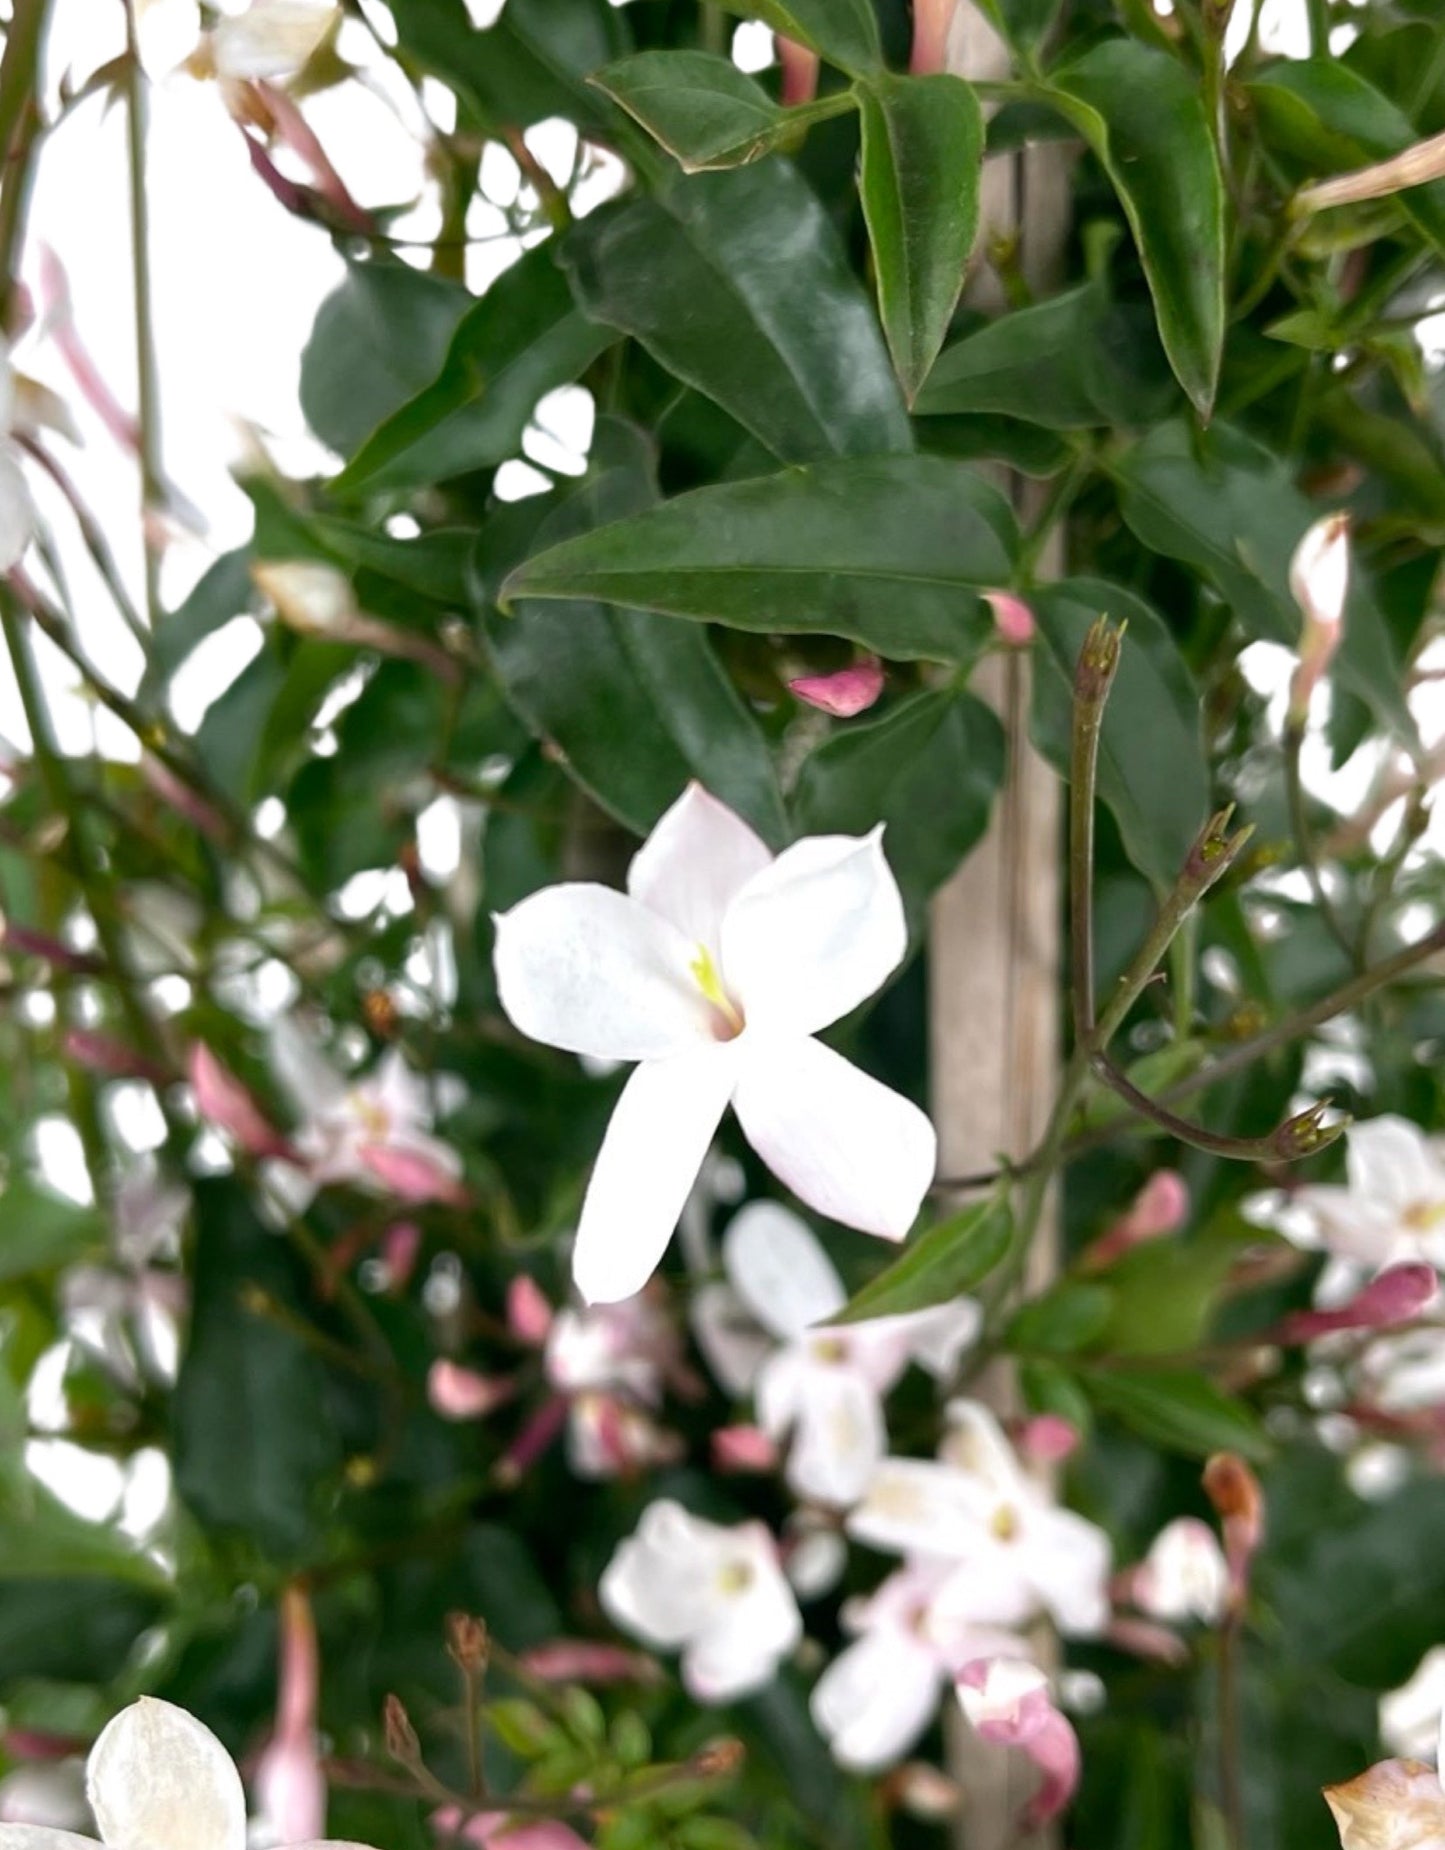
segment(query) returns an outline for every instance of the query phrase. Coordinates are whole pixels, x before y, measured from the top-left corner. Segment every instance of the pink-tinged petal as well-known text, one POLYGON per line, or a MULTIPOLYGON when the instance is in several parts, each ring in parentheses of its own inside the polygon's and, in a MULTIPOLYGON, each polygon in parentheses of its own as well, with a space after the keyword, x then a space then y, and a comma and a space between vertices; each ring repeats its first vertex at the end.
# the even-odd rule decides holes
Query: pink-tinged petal
POLYGON ((779 1449, 774 1439, 759 1426, 741 1424, 716 1429, 711 1436, 711 1456, 713 1467, 720 1474, 772 1474, 780 1463, 779 1449))
POLYGON ((1043 1414, 1026 1420, 1019 1434, 1019 1448, 1026 1458, 1041 1465, 1051 1465, 1063 1462, 1078 1449, 1081 1436, 1077 1427, 1059 1415, 1043 1414))
POLYGON ((262 1751, 251 1783, 258 1810, 279 1843, 287 1846, 305 1841, 326 1823, 327 1789, 315 1738, 276 1738, 262 1751))
POLYGON ((634 900, 676 928, 692 947, 703 946, 716 956, 719 947, 722 918, 737 893, 774 860, 770 849, 743 819, 694 781, 665 813, 628 867, 627 891, 634 900))
POLYGON ((455 1206, 465 1205, 469 1197, 460 1179, 460 1159, 446 1146, 429 1139, 414 1138, 409 1144, 391 1143, 362 1143, 355 1152, 361 1164, 392 1194, 402 1201, 416 1205, 439 1202, 455 1206))
POLYGON ((910 63, 911 73, 918 75, 939 73, 947 69, 949 30, 958 0, 914 0, 914 35, 910 63))
POLYGON ((1445 1850, 1445 1794, 1436 1771, 1413 1760, 1388 1760, 1376 1764, 1354 1780, 1324 1788, 1324 1796, 1338 1828, 1342 1850, 1445 1850))
POLYGON ((525 1670, 547 1682, 574 1682, 608 1685, 626 1683, 657 1684, 661 1679, 661 1672, 656 1660, 644 1654, 614 1645, 586 1640, 559 1639, 533 1648, 521 1654, 520 1662, 525 1670))
POLYGON ((399 1222, 389 1226, 382 1238, 381 1256, 387 1279, 387 1289, 393 1293, 401 1291, 409 1281, 415 1269, 424 1237, 421 1228, 413 1222, 399 1222))
POLYGON ((285 1157, 290 1153, 287 1141, 270 1121, 249 1089, 219 1061, 209 1048, 199 1041, 192 1046, 188 1064, 188 1075, 199 1113, 205 1120, 233 1137, 243 1150, 252 1155, 285 1157))
POLYGON ((1019 1660, 1000 1658, 972 1663, 960 1672, 956 1686, 963 1711, 981 1739, 999 1746, 1022 1750, 1043 1774, 1041 1786, 1025 1810, 1024 1823, 1035 1828, 1061 1812, 1077 1790, 1081 1769, 1080 1747, 1072 1727, 1051 1701, 1046 1677, 1034 1666, 1019 1660))
POLYGON ((452 1421, 468 1421, 486 1417, 515 1396, 517 1384, 509 1378, 485 1376, 445 1359, 440 1359, 432 1364, 427 1377, 427 1396, 430 1406, 440 1417, 452 1421))
POLYGON ((1337 639, 1339 627, 1343 619, 1349 584, 1349 516, 1338 511, 1315 522, 1301 538, 1292 556, 1289 571, 1290 590, 1308 625, 1337 639))
POLYGON ((492 1850, 587 1850, 586 1844, 571 1828, 557 1820, 537 1820, 511 1817, 503 1811, 481 1813, 466 1819, 456 1808, 443 1808, 432 1815, 431 1822, 434 1829, 445 1836, 492 1850))
POLYGON ((849 667, 827 674, 793 678, 788 683, 789 689, 798 699, 837 718, 850 718, 874 706, 883 691, 885 676, 881 661, 872 656, 863 658, 849 667))
POLYGON ((1001 642, 1010 647, 1024 647, 1033 642, 1036 632, 1036 624, 1031 608, 1025 601, 1011 593, 1000 591, 984 593, 984 600, 988 605, 994 620, 995 630, 1001 642))
POLYGON ((539 1286, 527 1274, 519 1274, 509 1283, 506 1302, 508 1328, 519 1341, 539 1347, 544 1344, 552 1327, 554 1310, 539 1286))
POLYGON ((641 1290, 661 1260, 734 1089, 737 1074, 736 1043, 712 1045, 640 1065, 626 1085, 613 1114, 587 1190, 573 1254, 573 1275, 578 1290, 587 1303, 615 1303, 641 1290))
POLYGON ((1413 1261, 1388 1268, 1339 1309, 1295 1313, 1285 1318, 1266 1339, 1284 1345, 1302 1344, 1335 1332, 1366 1329, 1384 1329, 1413 1321, 1428 1307, 1437 1294, 1439 1281, 1433 1266, 1413 1261))
POLYGON ((1347 1170, 1351 1194, 1403 1211, 1421 1204, 1445 1204, 1445 1163, 1419 1126, 1397 1115, 1386 1115, 1352 1126, 1347 1134, 1347 1170))
POLYGON ((903 961, 908 943, 901 895, 883 850, 881 826, 865 837, 809 837, 791 846, 744 887, 727 911, 722 927, 722 973, 749 1026, 768 1033, 810 1035, 835 1022, 876 992, 903 961))
POLYGON ((749 1047, 734 1102, 745 1136, 764 1162, 809 1208, 844 1224, 891 1240, 902 1240, 913 1224, 936 1168, 936 1137, 929 1119, 915 1106, 815 1040, 800 1040, 749 1047))
POLYGON ((784 107, 800 106, 812 101, 817 93, 820 71, 820 54, 780 34, 776 34, 775 44, 782 75, 780 101, 784 107))
POLYGON ((722 1240, 722 1263, 729 1284, 759 1324, 785 1342, 836 1315, 846 1303, 848 1293, 815 1234, 801 1218, 777 1202, 761 1200, 745 1205, 731 1221, 722 1240))
POLYGON ((543 889, 496 919, 495 966, 501 1005, 514 1025, 529 1038, 578 1054, 613 1060, 655 1060, 712 1037, 710 1008, 690 970, 697 948, 668 920, 619 892, 593 884, 567 884, 543 889))
POLYGON ((117 1715, 98 1738, 87 1763, 88 1795, 103 1842, 113 1850, 246 1850, 246 1809, 241 1779, 230 1757, 213 1734, 186 1711, 153 1698, 143 1698, 117 1715))

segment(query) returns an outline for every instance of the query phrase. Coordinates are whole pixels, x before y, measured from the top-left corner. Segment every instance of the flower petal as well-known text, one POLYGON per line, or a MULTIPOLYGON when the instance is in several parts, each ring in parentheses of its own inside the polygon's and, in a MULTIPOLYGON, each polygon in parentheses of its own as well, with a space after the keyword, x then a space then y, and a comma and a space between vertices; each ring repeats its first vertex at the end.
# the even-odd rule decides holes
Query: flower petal
POLYGON ((750 1025, 807 1036, 836 1021, 876 991, 903 960, 908 942, 901 895, 883 852, 881 826, 866 837, 812 837, 796 843, 747 883, 729 908, 722 924, 721 946, 724 979, 750 1025))
POLYGON ((44 1826, 24 1824, 0 1824, 0 1850, 104 1850, 97 1840, 44 1826))
POLYGON ((152 1698, 142 1698, 115 1717, 94 1744, 87 1766, 88 1796, 107 1850, 246 1850, 246 1809, 241 1779, 228 1753, 209 1730, 185 1710, 152 1698))
POLYGON ((0 570, 7 571, 19 562, 30 542, 36 526, 36 512, 25 477, 14 449, 8 442, 0 442, 0 570))
POLYGON ((734 1105, 748 1141, 769 1167, 809 1208, 849 1226, 893 1240, 902 1240, 914 1222, 936 1167, 936 1137, 931 1123, 918 1108, 815 1040, 748 1044, 734 1105))
POLYGON ((542 889, 496 919, 495 967, 502 1006, 514 1025, 531 1038, 568 1051, 606 1059, 641 1060, 659 1058, 710 1034, 708 1006, 688 967, 696 951, 674 926, 621 893, 598 885, 566 884, 542 889))
POLYGON ((1386 1115, 1351 1126, 1347 1136, 1347 1170, 1351 1192, 1369 1201, 1401 1210, 1421 1204, 1445 1203, 1445 1168, 1428 1138, 1414 1122, 1395 1115, 1386 1115))
POLYGON ((588 1187, 574 1249, 573 1270, 576 1286, 587 1303, 614 1303, 641 1290, 659 1262, 677 1224, 735 1084, 737 1067, 732 1044, 714 1044, 639 1066, 626 1085, 612 1117, 588 1187))
POLYGON ((828 1741, 836 1762, 849 1771, 874 1774, 903 1756, 930 1722, 938 1705, 943 1679, 935 1655, 901 1629, 886 1628, 862 1636, 831 1662, 815 1686, 809 1703, 815 1725, 828 1741))
MULTIPOLYGON (((847 1366, 813 1366, 803 1370, 798 1399, 792 1417, 794 1433, 785 1471, 786 1482, 799 1498, 842 1509, 852 1506, 864 1494, 886 1450, 887 1434, 880 1399, 861 1373, 847 1366)), ((776 1430, 767 1405, 768 1369, 758 1383, 759 1420, 767 1429, 776 1430)))
POLYGON ((785 1341, 836 1315, 848 1297, 836 1271, 811 1228, 798 1216, 775 1201, 757 1201, 744 1206, 729 1224, 722 1241, 722 1266, 735 1292, 762 1326, 785 1341))
POLYGON ((632 898, 676 927, 691 944, 701 944, 714 953, 719 949, 722 918, 733 899, 749 880, 772 863, 772 853, 758 835, 732 810, 693 781, 659 821, 629 867, 626 886, 632 898))
POLYGON ((1354 1780, 1324 1788, 1324 1796, 1338 1828, 1342 1850, 1445 1850, 1445 1793, 1436 1770, 1412 1760, 1388 1760, 1375 1764, 1354 1780))

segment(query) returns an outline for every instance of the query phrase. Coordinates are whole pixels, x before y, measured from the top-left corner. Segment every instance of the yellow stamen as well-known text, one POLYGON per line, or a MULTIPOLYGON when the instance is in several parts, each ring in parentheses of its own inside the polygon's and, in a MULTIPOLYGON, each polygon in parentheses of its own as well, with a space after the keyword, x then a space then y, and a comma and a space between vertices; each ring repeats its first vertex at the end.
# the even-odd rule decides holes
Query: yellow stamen
POLYGON ((1018 1514, 1011 1506, 1002 1505, 994 1512, 990 1525, 993 1535, 1000 1541, 1009 1542, 1015 1539, 1019 1533, 1020 1523, 1018 1514))
POLYGON ((722 1016, 734 1035, 742 1032, 744 1024, 742 1018, 725 989, 713 958, 705 946, 698 944, 696 954, 690 966, 690 970, 704 997, 722 1016))
POLYGON ((754 1577, 754 1570, 748 1562, 733 1562, 723 1567, 718 1576, 719 1590, 731 1596, 740 1594, 748 1588, 754 1577))

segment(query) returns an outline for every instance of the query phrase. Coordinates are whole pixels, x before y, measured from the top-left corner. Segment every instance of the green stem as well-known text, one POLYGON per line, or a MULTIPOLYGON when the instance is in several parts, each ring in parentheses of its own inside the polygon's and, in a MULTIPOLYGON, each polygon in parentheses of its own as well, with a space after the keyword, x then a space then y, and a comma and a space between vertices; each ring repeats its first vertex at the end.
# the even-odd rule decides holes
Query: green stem
POLYGON ((1094 1028, 1093 896, 1094 890, 1094 834, 1098 752, 1105 707, 1119 664, 1123 630, 1102 616, 1090 629, 1076 664, 1072 713, 1069 825, 1070 863, 1069 901, 1072 1008, 1076 1043, 1086 1043, 1094 1028))
POLYGON ((0 327, 8 324, 14 281, 15 261, 26 211, 31 179, 31 155, 39 123, 37 102, 39 58, 51 0, 14 0, 3 53, 0 57, 0 161, 3 165, 3 185, 0 189, 0 327))
POLYGON ((140 60, 137 40, 135 0, 124 0, 126 43, 123 71, 127 132, 127 169, 131 216, 132 277, 137 375, 137 420, 142 491, 142 511, 146 604, 150 625, 153 629, 161 614, 159 582, 160 556, 152 524, 167 500, 162 462, 159 380, 150 256, 150 216, 146 182, 147 82, 140 60))
POLYGON ((1329 21, 1330 9, 1329 0, 1307 0, 1310 51, 1311 57, 1325 59, 1330 56, 1329 39, 1329 21))
POLYGON ((1174 1113, 1142 1091, 1104 1055, 1095 1056, 1092 1069, 1139 1115, 1159 1126, 1166 1133, 1189 1146, 1227 1160, 1263 1163, 1295 1161, 1318 1153, 1344 1131, 1347 1120, 1325 1128, 1321 1120, 1325 1105, 1316 1105, 1284 1121, 1275 1131, 1262 1138, 1241 1139, 1219 1134, 1174 1113))

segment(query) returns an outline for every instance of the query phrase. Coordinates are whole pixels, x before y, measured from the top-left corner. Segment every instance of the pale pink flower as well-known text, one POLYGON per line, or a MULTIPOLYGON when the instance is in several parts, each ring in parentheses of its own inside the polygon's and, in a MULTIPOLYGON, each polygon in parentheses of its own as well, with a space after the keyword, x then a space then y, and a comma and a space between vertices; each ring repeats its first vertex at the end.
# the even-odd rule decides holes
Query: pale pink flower
POLYGON ((486 1376, 446 1359, 439 1359, 432 1364, 427 1377, 427 1399, 433 1410, 441 1417, 450 1421, 468 1421, 484 1418, 514 1397, 517 1385, 508 1378, 486 1376))
POLYGON ((635 1294, 657 1266, 729 1103, 760 1157, 808 1206, 862 1230, 899 1241, 908 1233, 934 1173, 937 1139, 920 1109, 865 1075, 814 1037, 880 988, 906 954, 907 932, 899 890, 882 852, 880 835, 806 838, 775 856, 743 820, 693 784, 667 813, 632 862, 626 895, 592 884, 561 885, 537 892, 497 920, 496 969, 501 1002, 512 1021, 530 1037, 587 1057, 638 1062, 615 1111, 585 1199, 574 1255, 574 1275, 585 1300, 611 1302, 635 1294))
POLYGON ((683 1683, 696 1701, 723 1703, 766 1686, 801 1639, 802 1625, 795 1598, 780 1567, 772 1536, 755 1521, 726 1528, 694 1516, 673 1500, 660 1500, 648 1506, 634 1535, 619 1546, 603 1576, 599 1595, 609 1617, 656 1650, 680 1651, 683 1683))
POLYGON ((789 689, 800 700, 837 718, 850 718, 872 707, 880 697, 884 687, 884 670, 878 658, 869 656, 861 659, 849 667, 826 674, 797 677, 788 682, 789 689))
POLYGON ((968 1665, 956 1680, 959 1702, 968 1721, 982 1739, 994 1745, 1021 1749, 1042 1773, 1042 1783, 1026 1809, 1023 1822, 1027 1828, 1037 1828, 1065 1808, 1078 1786, 1081 1769, 1079 1744, 1071 1724, 1054 1705, 1046 1675, 1035 1666, 1019 1659, 1002 1656, 968 1665))

